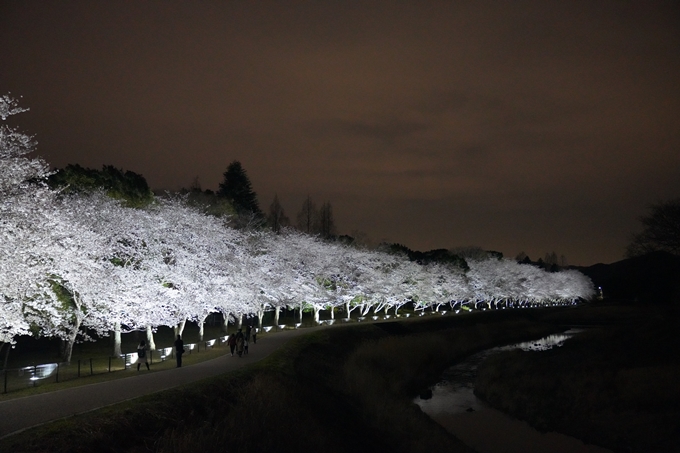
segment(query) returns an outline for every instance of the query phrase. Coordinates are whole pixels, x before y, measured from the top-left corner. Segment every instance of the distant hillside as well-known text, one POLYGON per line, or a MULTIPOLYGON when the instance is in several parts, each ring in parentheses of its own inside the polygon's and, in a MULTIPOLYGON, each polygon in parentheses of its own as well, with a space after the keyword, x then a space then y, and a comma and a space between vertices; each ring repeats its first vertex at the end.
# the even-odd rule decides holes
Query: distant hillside
POLYGON ((632 301, 647 304, 667 303, 680 301, 680 257, 666 252, 653 252, 642 256, 626 259, 610 264, 597 264, 587 267, 574 267, 579 271, 591 278, 596 287, 601 287, 606 298, 632 301))

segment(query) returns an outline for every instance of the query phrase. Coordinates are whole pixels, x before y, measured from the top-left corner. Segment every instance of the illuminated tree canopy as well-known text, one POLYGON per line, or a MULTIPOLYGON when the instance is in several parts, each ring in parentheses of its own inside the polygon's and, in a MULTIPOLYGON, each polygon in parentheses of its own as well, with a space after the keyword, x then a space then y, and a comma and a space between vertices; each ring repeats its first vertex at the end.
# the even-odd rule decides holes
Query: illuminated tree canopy
MULTIPOLYGON (((594 296, 591 280, 576 271, 546 272, 536 267, 491 255, 468 259, 465 267, 453 262, 417 262, 400 253, 363 249, 331 241, 280 226, 279 231, 231 228, 228 218, 211 216, 190 205, 185 198, 156 198, 150 203, 135 207, 96 191, 66 193, 53 190, 42 182, 48 174, 46 162, 25 157, 37 146, 32 138, 4 124, 0 128, 0 215, 0 342, 13 342, 17 336, 29 334, 63 338, 67 360, 74 342, 87 331, 102 336, 133 330, 146 330, 150 335, 158 326, 182 326, 188 319, 202 325, 210 313, 222 313, 225 318, 257 317, 261 323, 264 311, 292 308, 311 311, 317 323, 320 311, 341 312, 347 318, 354 309, 362 316, 392 311, 395 316, 403 305, 411 304, 415 310, 506 308, 571 303, 594 296)), ((0 116, 4 121, 10 116, 23 111, 12 97, 0 97, 0 116)))

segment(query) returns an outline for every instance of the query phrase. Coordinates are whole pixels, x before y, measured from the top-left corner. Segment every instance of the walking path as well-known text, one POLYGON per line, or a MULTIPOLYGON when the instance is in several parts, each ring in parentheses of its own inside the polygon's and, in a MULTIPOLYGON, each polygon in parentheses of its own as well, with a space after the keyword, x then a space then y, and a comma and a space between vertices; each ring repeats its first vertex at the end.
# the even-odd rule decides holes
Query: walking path
POLYGON ((35 426, 142 396, 165 390, 228 372, 265 358, 292 338, 308 333, 317 328, 307 328, 280 332, 259 336, 257 344, 250 343, 249 354, 240 358, 231 356, 225 352, 225 356, 185 367, 149 373, 142 373, 120 379, 66 389, 0 402, 0 439, 35 426))

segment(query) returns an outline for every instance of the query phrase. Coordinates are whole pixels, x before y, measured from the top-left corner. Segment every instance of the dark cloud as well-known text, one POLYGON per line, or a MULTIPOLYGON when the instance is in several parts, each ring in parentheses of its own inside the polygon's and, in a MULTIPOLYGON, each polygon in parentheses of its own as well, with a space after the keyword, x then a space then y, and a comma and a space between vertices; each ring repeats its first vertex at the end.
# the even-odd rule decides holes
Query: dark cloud
POLYGON ((363 121, 340 121, 339 125, 341 129, 349 133, 364 137, 376 139, 392 145, 399 139, 427 129, 426 125, 422 123, 396 120, 392 120, 382 123, 370 123, 363 121))

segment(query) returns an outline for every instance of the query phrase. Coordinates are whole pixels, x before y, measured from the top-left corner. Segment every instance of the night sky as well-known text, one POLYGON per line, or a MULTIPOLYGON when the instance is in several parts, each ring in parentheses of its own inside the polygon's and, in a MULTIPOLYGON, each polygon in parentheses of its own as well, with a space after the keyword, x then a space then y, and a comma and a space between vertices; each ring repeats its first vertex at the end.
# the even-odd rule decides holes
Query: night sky
POLYGON ((0 91, 21 97, 30 112, 11 118, 24 131, 37 135, 39 155, 58 168, 74 162, 95 169, 107 164, 142 174, 154 189, 189 187, 197 176, 203 189, 216 189, 229 162, 239 160, 246 169, 265 213, 276 193, 291 220, 308 194, 319 205, 330 200, 340 234, 366 234, 373 241, 398 242, 419 250, 475 245, 513 257, 523 250, 534 260, 552 251, 579 265, 618 261, 648 204, 680 196, 680 11, 677 2, 562 1, 455 2, 337 1, 309 2, 130 2, 111 1, 55 2, 3 0, 0 4, 0 91))

